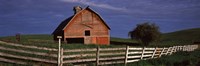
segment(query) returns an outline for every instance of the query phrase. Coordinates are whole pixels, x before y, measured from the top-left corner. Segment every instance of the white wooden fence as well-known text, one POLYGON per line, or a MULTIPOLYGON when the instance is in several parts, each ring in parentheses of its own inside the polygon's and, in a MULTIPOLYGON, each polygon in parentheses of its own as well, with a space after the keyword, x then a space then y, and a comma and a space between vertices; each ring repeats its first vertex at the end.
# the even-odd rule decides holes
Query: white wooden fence
POLYGON ((33 61, 42 62, 54 64, 57 64, 57 61, 52 59, 51 60, 50 58, 55 58, 57 58, 57 54, 55 53, 48 53, 51 52, 57 52, 57 49, 43 47, 31 46, 24 45, 11 43, 4 42, 0 41, 0 43, 1 45, 5 45, 7 46, 0 46, 0 61, 5 62, 20 64, 28 64, 28 62, 24 61, 21 60, 29 60, 33 61), (19 53, 24 54, 38 56, 47 57, 51 57, 49 58, 49 59, 48 59, 40 58, 36 57, 24 56, 18 54, 14 54, 16 53, 19 53), (40 50, 38 51, 33 51, 27 50, 25 49, 40 50), (48 51, 46 52, 38 52, 40 51, 48 51), (11 47, 6 47, 9 46, 11 47), (15 47, 17 48, 12 48, 15 47), (14 52, 14 53, 10 53, 13 52, 14 52), (5 52, 2 52, 3 51, 5 52), (11 59, 12 58, 14 59, 11 59))
MULTIPOLYGON (((64 65, 73 64, 71 65, 78 64, 85 64, 92 63, 97 65, 114 64, 121 63, 125 64, 138 61, 141 60, 151 59, 154 58, 158 58, 164 55, 170 55, 178 51, 188 51, 186 52, 192 51, 198 48, 198 45, 185 45, 183 46, 178 46, 168 47, 158 48, 160 47, 150 48, 146 47, 142 48, 129 46, 120 48, 103 48, 97 47, 97 48, 79 49, 61 49, 61 66, 64 65)), ((20 56, 20 55, 5 53, 7 52, 0 52, 0 61, 13 63, 22 64, 27 64, 27 62, 25 61, 18 61, 17 59, 27 60, 31 60, 33 61, 49 63, 53 64, 57 64, 57 60, 55 59, 47 59, 35 57, 20 56), (11 58, 16 58, 15 60, 11 59, 8 59, 11 58), (8 58, 4 58, 5 57, 10 57, 8 58)), ((51 54, 47 52, 40 52, 25 50, 21 49, 17 49, 1 46, 0 45, 0 50, 4 50, 14 52, 28 54, 36 55, 41 56, 47 57, 58 58, 57 53, 51 54)), ((51 52, 52 51, 57 52, 58 50, 56 49, 40 47, 32 46, 28 46, 19 44, 7 43, 3 43, 6 45, 25 48, 30 49, 37 49, 43 51, 43 50, 51 52)))
POLYGON ((198 48, 198 45, 186 45, 182 46, 175 46, 171 47, 157 48, 159 47, 151 48, 145 48, 147 47, 141 48, 128 46, 125 48, 100 48, 100 47, 88 49, 77 49, 63 50, 62 60, 61 62, 64 64, 70 64, 76 63, 74 64, 85 62, 85 63, 92 62, 96 62, 96 65, 114 64, 119 63, 123 63, 125 64, 138 61, 141 60, 151 59, 154 58, 158 58, 164 55, 170 55, 178 51, 193 51, 198 48), (78 54, 73 54, 76 53, 78 54), (67 54, 69 55, 66 55, 67 54))
POLYGON ((127 46, 126 50, 125 65, 126 63, 135 62, 141 60, 151 59, 154 58, 158 58, 164 55, 171 55, 171 54, 176 52, 179 51, 193 51, 198 48, 198 45, 185 45, 183 46, 176 46, 165 48, 167 47, 161 48, 156 48, 158 47, 154 48, 145 48, 147 47, 141 48, 136 48, 127 46))

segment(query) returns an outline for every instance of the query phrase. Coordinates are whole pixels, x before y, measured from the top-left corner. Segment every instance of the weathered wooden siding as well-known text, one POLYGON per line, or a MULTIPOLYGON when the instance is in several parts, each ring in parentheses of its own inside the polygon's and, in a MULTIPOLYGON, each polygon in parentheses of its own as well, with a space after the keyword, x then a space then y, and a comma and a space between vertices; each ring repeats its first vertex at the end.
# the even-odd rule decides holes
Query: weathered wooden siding
POLYGON ((97 37, 97 43, 100 44, 104 45, 109 44, 110 44, 109 39, 109 37, 97 37))
POLYGON ((110 40, 109 40, 109 30, 102 21, 99 16, 97 16, 97 14, 95 14, 95 13, 89 10, 86 9, 86 10, 81 11, 81 13, 76 14, 76 16, 73 18, 72 21, 67 25, 67 27, 64 29, 64 36, 65 38, 78 38, 79 37, 79 38, 81 37, 85 39, 84 41, 85 44, 109 44, 110 42, 109 42, 110 40), (90 36, 85 36, 85 31, 88 30, 90 31, 90 36), (94 39, 94 38, 98 38, 98 39, 94 39), (98 37, 100 37, 99 39, 98 37), (104 38, 101 38, 104 37, 104 38))

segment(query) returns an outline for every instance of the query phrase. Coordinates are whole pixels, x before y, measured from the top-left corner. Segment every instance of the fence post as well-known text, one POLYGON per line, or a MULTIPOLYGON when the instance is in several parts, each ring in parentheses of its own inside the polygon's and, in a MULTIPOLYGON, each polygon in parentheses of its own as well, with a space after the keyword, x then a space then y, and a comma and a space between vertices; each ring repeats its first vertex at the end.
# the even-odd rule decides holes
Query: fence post
POLYGON ((179 51, 182 51, 182 47, 181 45, 179 51))
POLYGON ((180 46, 180 51, 182 51, 182 46, 180 46))
POLYGON ((187 46, 185 44, 185 51, 187 51, 187 46))
POLYGON ((124 64, 125 62, 125 66, 127 65, 128 55, 129 50, 129 46, 126 46, 125 59, 124 64))
POLYGON ((193 48, 193 44, 191 47, 192 51, 194 51, 193 48))
POLYGON ((100 65, 99 64, 99 59, 100 47, 98 45, 97 47, 96 50, 97 48, 96 55, 96 66, 100 65))
POLYGON ((188 51, 190 51, 190 46, 188 44, 188 51))
POLYGON ((145 47, 143 47, 142 56, 141 54, 141 59, 143 59, 143 56, 145 51, 145 47))
POLYGON ((191 51, 190 46, 189 44, 188 47, 189 51, 191 51))
POLYGON ((63 66, 63 48, 61 48, 61 49, 60 53, 61 51, 60 60, 60 66, 63 66))
POLYGON ((194 47, 195 45, 192 46, 193 52, 195 50, 194 47))
POLYGON ((170 56, 172 54, 174 50, 174 46, 173 46, 170 52, 170 56))
POLYGON ((193 46, 191 44, 190 49, 191 47, 191 51, 193 51, 193 46))
POLYGON ((180 46, 177 46, 177 51, 181 50, 180 49, 180 46))
POLYGON ((165 47, 164 47, 161 52, 159 56, 160 58, 163 53, 165 49, 165 47))
POLYGON ((184 45, 182 50, 185 51, 185 47, 186 49, 185 45, 184 45))
POLYGON ((195 45, 193 45, 193 52, 195 49, 195 45))
POLYGON ((187 45, 185 45, 185 51, 189 51, 187 49, 187 45))
POLYGON ((177 46, 175 46, 174 51, 175 52, 177 52, 177 46))
POLYGON ((58 62, 57 60, 58 66, 60 66, 60 60, 61 60, 60 56, 60 52, 61 40, 62 36, 57 36, 58 40, 59 39, 58 52, 58 62))
POLYGON ((157 47, 156 47, 151 58, 154 58, 155 52, 156 54, 157 47))
POLYGON ((180 46, 180 50, 178 51, 182 51, 182 46, 180 46))
POLYGON ((186 44, 185 49, 185 51, 188 51, 187 46, 186 44))
POLYGON ((169 47, 166 53, 167 56, 169 52, 171 48, 171 47, 169 47))

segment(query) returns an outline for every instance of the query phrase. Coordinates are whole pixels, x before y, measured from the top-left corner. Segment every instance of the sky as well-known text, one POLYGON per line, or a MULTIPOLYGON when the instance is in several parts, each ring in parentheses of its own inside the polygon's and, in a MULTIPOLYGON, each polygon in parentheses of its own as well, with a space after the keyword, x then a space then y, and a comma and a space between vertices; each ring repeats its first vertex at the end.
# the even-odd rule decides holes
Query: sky
POLYGON ((51 34, 62 21, 67 18, 73 15, 73 7, 78 5, 84 8, 88 6, 101 15, 105 22, 109 25, 111 29, 110 33, 112 37, 128 38, 128 32, 132 30, 136 27, 137 24, 142 24, 140 23, 148 22, 157 24, 160 28, 160 32, 165 33, 172 32, 185 29, 198 28, 200 28, 200 0, 0 0, 0 26, 1 30, 0 32, 0 36, 11 36, 17 34, 15 33, 26 34, 51 34))

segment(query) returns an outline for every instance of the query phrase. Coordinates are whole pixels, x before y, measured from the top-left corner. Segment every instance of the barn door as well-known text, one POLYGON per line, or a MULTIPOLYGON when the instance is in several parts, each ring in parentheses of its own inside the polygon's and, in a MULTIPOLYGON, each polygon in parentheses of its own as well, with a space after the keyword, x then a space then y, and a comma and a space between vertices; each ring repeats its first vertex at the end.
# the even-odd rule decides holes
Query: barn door
POLYGON ((86 36, 85 38, 85 42, 83 43, 88 44, 92 44, 91 39, 91 37, 90 36, 86 36))
POLYGON ((92 40, 90 35, 90 33, 91 35, 90 30, 85 30, 85 36, 84 40, 85 38, 84 43, 87 44, 92 44, 91 40, 92 40))
POLYGON ((97 44, 101 44, 104 45, 109 44, 109 42, 108 37, 97 37, 97 44))

